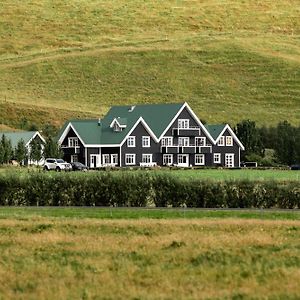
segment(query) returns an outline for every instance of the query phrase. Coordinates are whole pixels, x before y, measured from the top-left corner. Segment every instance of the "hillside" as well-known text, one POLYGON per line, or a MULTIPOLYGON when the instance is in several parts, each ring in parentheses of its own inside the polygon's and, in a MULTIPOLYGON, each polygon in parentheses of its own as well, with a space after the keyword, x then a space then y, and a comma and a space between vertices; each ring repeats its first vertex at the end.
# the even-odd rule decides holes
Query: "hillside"
POLYGON ((39 125, 49 123, 58 126, 68 118, 79 117, 100 117, 112 104, 171 102, 187 101, 201 118, 210 123, 229 121, 233 124, 245 118, 250 118, 261 124, 273 124, 285 119, 295 124, 300 124, 300 5, 298 0, 284 0, 280 1, 266 0, 226 1, 222 0, 152 1, 136 0, 132 1, 76 0, 65 1, 27 0, 2 0, 0 6, 0 124, 19 129, 22 118, 39 125))

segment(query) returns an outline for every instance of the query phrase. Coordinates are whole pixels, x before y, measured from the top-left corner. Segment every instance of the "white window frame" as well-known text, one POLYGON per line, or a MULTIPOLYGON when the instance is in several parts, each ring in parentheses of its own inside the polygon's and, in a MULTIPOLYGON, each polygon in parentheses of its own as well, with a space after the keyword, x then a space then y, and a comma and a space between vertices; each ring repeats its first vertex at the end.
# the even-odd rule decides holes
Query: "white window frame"
POLYGON ((136 145, 136 137, 134 136, 129 136, 127 139, 127 147, 135 147, 136 145))
POLYGON ((163 137, 161 141, 161 145, 165 147, 166 146, 173 146, 173 137, 163 137))
POLYGON ((151 164, 152 162, 152 154, 148 154, 150 153, 146 154, 142 154, 142 163, 151 164))
POLYGON ((206 137, 195 137, 195 145, 198 146, 206 146, 206 137), (202 141, 200 140, 204 141, 202 143, 204 144, 200 145, 202 144, 196 141, 202 141))
POLYGON ((105 165, 110 163, 110 155, 108 154, 102 154, 102 164, 105 165))
POLYGON ((178 166, 189 166, 190 157, 189 154, 177 154, 177 162, 178 166), (187 163, 185 163, 182 161, 184 156, 185 158, 186 156, 187 163))
POLYGON ((178 145, 181 147, 185 146, 189 146, 190 142, 190 141, 189 137, 178 137, 178 145))
POLYGON ((226 146, 233 146, 233 140, 232 136, 226 136, 226 146))
POLYGON ((219 146, 225 146, 225 137, 223 136, 221 136, 217 144, 219 146))
POLYGON ((150 136, 142 136, 142 147, 145 148, 150 148, 150 136))
POLYGON ((191 120, 187 119, 178 119, 178 129, 188 129, 189 127, 189 121, 191 120))
POLYGON ((205 155, 203 154, 195 154, 195 165, 205 165, 205 155))
POLYGON ((71 155, 71 163, 78 162, 78 155, 74 154, 76 155, 71 155))
POLYGON ((79 146, 78 139, 77 137, 69 137, 68 140, 68 147, 73 148, 77 147, 79 146))
POLYGON ((118 154, 111 154, 111 164, 116 165, 118 164, 118 154))
POLYGON ((221 162, 221 153, 214 153, 213 158, 214 163, 216 163, 220 164, 221 162))
POLYGON ((127 154, 129 153, 125 154, 125 164, 128 165, 136 165, 136 154, 127 154), (128 162, 128 160, 129 159, 132 161, 128 162))
POLYGON ((172 165, 173 163, 173 154, 163 154, 163 165, 172 165))

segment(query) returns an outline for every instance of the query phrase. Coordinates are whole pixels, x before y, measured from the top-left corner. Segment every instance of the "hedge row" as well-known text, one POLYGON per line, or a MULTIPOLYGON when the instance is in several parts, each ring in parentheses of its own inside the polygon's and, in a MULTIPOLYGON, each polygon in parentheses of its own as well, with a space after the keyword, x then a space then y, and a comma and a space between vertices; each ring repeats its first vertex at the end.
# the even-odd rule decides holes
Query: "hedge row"
POLYGON ((100 172, 92 174, 53 174, 35 173, 24 176, 13 175, 9 176, 0 176, 0 205, 29 206, 128 206, 141 207, 153 205, 160 207, 172 206, 177 207, 183 206, 192 207, 223 208, 300 208, 300 182, 292 181, 286 182, 245 180, 241 181, 226 181, 222 182, 203 180, 184 180, 169 175, 137 174, 119 173, 117 174, 100 172))

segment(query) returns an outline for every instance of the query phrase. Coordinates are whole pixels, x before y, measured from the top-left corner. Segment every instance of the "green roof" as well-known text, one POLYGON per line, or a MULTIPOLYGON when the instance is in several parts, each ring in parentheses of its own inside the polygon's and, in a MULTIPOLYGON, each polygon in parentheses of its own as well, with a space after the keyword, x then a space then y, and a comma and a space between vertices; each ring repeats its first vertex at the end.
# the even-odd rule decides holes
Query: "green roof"
POLYGON ((205 125, 205 127, 210 134, 213 138, 215 141, 217 138, 223 130, 226 125, 227 124, 218 124, 216 125, 205 125))
POLYGON ((113 106, 101 121, 100 124, 98 119, 90 120, 72 120, 66 123, 62 129, 60 135, 64 132, 64 131, 70 122, 85 144, 120 144, 141 116, 151 129, 158 139, 183 105, 183 103, 178 103, 176 104, 151 104, 131 106, 113 106), (116 118, 121 125, 128 125, 122 131, 116 132, 110 127, 111 123, 116 118))
POLYGON ((3 134, 4 136, 10 140, 13 148, 15 148, 20 140, 23 139, 23 140, 26 145, 30 140, 36 133, 38 131, 28 131, 24 132, 0 132, 0 137, 1 139, 3 134))
POLYGON ((98 122, 100 121, 97 119, 91 119, 87 120, 71 120, 65 123, 63 127, 58 136, 59 138, 61 135, 65 130, 68 125, 71 124, 72 126, 79 135, 85 144, 100 144, 101 140, 101 126, 99 126, 98 122))

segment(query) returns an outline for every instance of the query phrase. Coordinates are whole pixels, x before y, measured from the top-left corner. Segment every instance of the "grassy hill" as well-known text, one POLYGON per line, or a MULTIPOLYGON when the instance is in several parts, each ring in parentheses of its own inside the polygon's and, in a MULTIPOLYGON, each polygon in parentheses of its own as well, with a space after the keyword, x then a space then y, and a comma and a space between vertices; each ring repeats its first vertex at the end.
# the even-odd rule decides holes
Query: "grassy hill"
POLYGON ((200 118, 210 123, 229 121, 233 124, 245 118, 250 118, 261 124, 273 124, 285 119, 295 124, 300 123, 300 1, 286 0, 279 1, 267 0, 224 1, 220 0, 152 1, 136 0, 132 1, 76 0, 65 1, 27 0, 3 0, 0 5, 0 125, 20 128, 20 119, 26 119, 39 125, 49 122, 58 126, 68 118, 77 117, 100 117, 112 104, 171 102, 188 101, 200 118))

